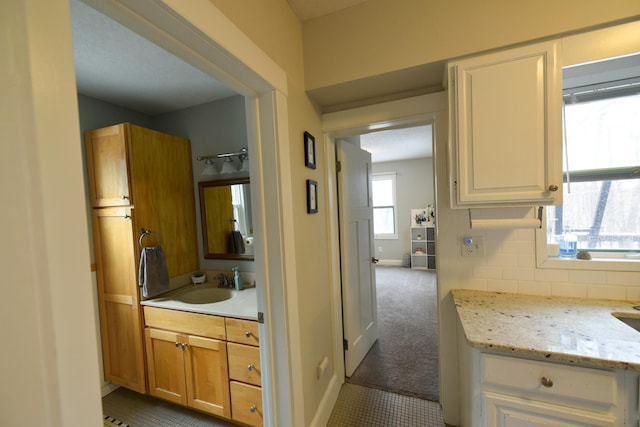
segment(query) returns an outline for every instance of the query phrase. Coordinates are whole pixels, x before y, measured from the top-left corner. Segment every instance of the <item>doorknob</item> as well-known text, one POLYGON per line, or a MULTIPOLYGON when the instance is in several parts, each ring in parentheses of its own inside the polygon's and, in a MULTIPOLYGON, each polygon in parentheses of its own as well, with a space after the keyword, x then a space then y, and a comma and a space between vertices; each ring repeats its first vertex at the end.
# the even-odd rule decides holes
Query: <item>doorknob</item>
POLYGON ((374 257, 372 257, 372 263, 377 264, 379 261, 379 259, 374 257))

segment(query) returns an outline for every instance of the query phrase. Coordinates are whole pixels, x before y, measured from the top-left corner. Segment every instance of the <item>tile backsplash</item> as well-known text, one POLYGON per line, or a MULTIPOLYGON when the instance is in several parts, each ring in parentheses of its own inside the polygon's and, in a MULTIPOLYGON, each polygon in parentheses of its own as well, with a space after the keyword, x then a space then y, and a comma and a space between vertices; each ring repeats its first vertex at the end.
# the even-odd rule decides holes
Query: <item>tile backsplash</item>
POLYGON ((480 290, 540 295, 640 301, 640 272, 606 271, 608 270, 542 269, 536 267, 536 258, 535 231, 530 229, 502 230, 470 230, 468 211, 456 211, 458 223, 458 246, 465 236, 483 236, 485 244, 484 256, 475 258, 463 258, 458 250, 459 264, 462 268, 459 277, 461 287, 480 290))

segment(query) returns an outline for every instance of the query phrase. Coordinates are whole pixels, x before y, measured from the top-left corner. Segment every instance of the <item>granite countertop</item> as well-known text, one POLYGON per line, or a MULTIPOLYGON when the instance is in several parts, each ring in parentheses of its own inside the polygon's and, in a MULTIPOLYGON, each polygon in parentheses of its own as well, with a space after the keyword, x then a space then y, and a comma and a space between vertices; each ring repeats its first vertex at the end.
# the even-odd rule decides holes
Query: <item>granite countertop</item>
POLYGON ((214 284, 206 283, 199 285, 187 285, 183 287, 156 298, 141 301, 142 305, 197 313, 252 320, 257 320, 258 314, 256 288, 252 287, 239 291, 232 289, 226 290, 231 293, 231 298, 221 301, 210 303, 195 303, 182 301, 179 296, 184 295, 190 291, 195 291, 208 288, 216 288, 214 284))
POLYGON ((640 311, 633 309, 637 302, 537 296, 456 289, 452 291, 453 300, 468 343, 473 347, 511 355, 610 368, 640 370, 640 333, 616 318, 613 314, 640 319, 640 311))

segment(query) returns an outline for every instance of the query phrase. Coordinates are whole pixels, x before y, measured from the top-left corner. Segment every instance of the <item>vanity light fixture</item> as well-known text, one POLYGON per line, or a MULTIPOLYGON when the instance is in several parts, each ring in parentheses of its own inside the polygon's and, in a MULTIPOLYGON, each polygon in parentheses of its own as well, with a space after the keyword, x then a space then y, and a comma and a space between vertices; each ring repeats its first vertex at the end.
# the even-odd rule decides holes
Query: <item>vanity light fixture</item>
POLYGON ((237 169, 231 157, 226 157, 223 162, 222 168, 220 172, 221 174, 228 173, 232 173, 237 172, 237 169))
POLYGON ((206 159, 201 175, 205 176, 209 176, 216 175, 218 172, 214 164, 212 159, 206 159))
POLYGON ((233 157, 237 157, 242 165, 240 171, 244 172, 249 170, 248 165, 248 149, 243 147, 240 151, 236 152, 216 154, 215 155, 197 156, 196 161, 205 161, 205 165, 202 172, 202 175, 213 175, 219 172, 215 169, 214 159, 224 159, 220 173, 234 173, 238 172, 237 166, 235 164, 233 157))

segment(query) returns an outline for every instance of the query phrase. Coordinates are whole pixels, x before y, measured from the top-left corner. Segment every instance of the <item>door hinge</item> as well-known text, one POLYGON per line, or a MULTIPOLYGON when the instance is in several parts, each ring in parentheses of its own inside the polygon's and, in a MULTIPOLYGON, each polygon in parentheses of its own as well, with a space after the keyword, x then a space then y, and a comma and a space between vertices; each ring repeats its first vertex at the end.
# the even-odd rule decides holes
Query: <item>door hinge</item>
POLYGON ((342 167, 341 166, 341 161, 337 161, 336 164, 336 170, 337 172, 341 172, 342 167))
POLYGON ((262 312, 258 312, 258 323, 263 324, 264 324, 264 313, 262 312))
POLYGON ((343 342, 343 348, 346 352, 348 349, 348 340, 344 339, 343 342))

